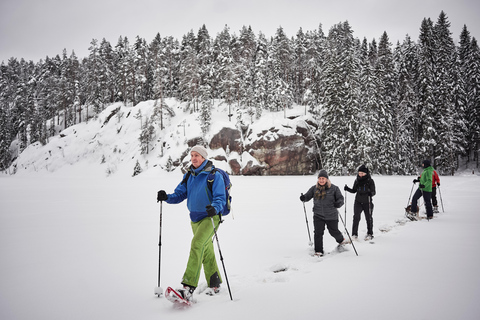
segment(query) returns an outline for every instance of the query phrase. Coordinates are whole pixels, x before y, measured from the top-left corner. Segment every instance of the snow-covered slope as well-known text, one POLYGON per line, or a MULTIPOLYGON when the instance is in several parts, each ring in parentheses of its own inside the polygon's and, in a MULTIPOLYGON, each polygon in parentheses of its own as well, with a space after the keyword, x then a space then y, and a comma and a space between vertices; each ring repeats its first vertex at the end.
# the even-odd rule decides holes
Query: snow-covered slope
MULTIPOLYGON (((237 128, 235 126, 256 124, 249 127, 251 132, 247 142, 252 143, 262 130, 274 127, 276 134, 290 135, 295 133, 291 123, 299 123, 303 126, 308 116, 302 116, 305 107, 297 106, 286 111, 276 112, 266 112, 259 121, 251 117, 246 111, 238 113, 229 122, 228 113, 228 106, 217 100, 212 109, 210 131, 203 137, 197 113, 193 113, 175 99, 166 99, 170 112, 163 110, 163 120, 156 119, 155 134, 149 146, 149 152, 142 154, 139 138, 146 119, 150 120, 155 108, 155 101, 146 101, 134 106, 126 106, 121 103, 112 104, 99 114, 97 118, 70 127, 51 137, 45 146, 38 143, 31 144, 20 154, 11 167, 10 172, 54 172, 65 166, 87 166, 92 170, 105 175, 118 174, 124 176, 132 176, 137 160, 143 172, 153 169, 157 172, 178 169, 178 166, 189 161, 188 151, 189 147, 188 142, 204 139, 208 141, 223 128, 237 128), (301 116, 294 121, 285 118, 301 116), (159 130, 162 122, 164 129, 159 130), (170 166, 173 161, 177 166, 170 166)), ((243 167, 250 161, 258 163, 247 151, 240 154, 221 149, 209 150, 211 157, 221 156, 228 160, 234 159, 243 167)), ((227 161, 217 162, 217 166, 230 171, 227 161)))

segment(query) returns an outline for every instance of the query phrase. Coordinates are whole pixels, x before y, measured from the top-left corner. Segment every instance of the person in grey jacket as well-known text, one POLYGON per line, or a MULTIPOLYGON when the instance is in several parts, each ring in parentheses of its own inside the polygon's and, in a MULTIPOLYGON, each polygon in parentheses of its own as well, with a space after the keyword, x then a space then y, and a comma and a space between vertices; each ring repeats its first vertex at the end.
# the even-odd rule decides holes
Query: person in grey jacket
POLYGON ((306 193, 301 195, 300 200, 303 202, 309 202, 313 197, 314 229, 314 247, 316 256, 324 256, 323 242, 323 238, 325 227, 326 226, 331 236, 334 237, 339 246, 345 244, 346 242, 342 233, 338 228, 338 208, 342 207, 344 203, 344 198, 339 188, 331 183, 326 170, 323 169, 319 171, 317 184, 311 187, 306 193))

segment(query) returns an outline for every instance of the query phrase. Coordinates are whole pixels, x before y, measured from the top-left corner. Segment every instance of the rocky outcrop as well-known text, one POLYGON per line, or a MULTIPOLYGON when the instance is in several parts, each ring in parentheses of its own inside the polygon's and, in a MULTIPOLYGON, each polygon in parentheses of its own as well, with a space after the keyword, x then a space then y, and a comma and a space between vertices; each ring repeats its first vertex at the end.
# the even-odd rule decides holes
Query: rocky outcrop
POLYGON ((241 132, 239 130, 225 127, 212 137, 212 138, 209 144, 210 149, 215 150, 220 148, 224 150, 228 153, 229 152, 236 152, 240 155, 243 151, 241 136, 241 132))
POLYGON ((232 128, 223 128, 211 138, 209 145, 210 149, 215 150, 223 149, 226 155, 216 156, 214 160, 221 161, 226 161, 231 169, 232 175, 295 175, 310 174, 317 170, 313 138, 304 121, 290 121, 286 120, 286 124, 276 125, 267 130, 256 131, 254 127, 247 128, 243 133, 239 130, 232 128), (230 157, 231 153, 236 156, 230 157))

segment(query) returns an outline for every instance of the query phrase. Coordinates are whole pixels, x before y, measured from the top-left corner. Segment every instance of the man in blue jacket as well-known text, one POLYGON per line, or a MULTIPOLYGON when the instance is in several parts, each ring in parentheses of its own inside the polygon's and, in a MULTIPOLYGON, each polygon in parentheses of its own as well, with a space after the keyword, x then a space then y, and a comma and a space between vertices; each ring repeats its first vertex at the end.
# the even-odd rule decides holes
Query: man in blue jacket
POLYGON ((217 231, 220 221, 220 217, 217 213, 221 212, 225 204, 225 190, 223 178, 220 174, 215 174, 215 178, 211 190, 207 184, 207 177, 214 167, 211 161, 207 160, 208 156, 207 150, 201 146, 194 146, 191 151, 191 160, 192 164, 180 183, 172 194, 166 194, 165 190, 160 190, 157 195, 157 201, 165 201, 170 204, 178 204, 187 198, 187 206, 190 213, 191 225, 193 233, 193 237, 187 267, 182 280, 183 289, 178 290, 186 300, 191 300, 194 291, 198 285, 201 269, 203 265, 205 275, 209 288, 206 294, 213 294, 218 292, 222 281, 220 275, 214 251, 212 239, 214 231, 211 219, 213 219, 217 231))

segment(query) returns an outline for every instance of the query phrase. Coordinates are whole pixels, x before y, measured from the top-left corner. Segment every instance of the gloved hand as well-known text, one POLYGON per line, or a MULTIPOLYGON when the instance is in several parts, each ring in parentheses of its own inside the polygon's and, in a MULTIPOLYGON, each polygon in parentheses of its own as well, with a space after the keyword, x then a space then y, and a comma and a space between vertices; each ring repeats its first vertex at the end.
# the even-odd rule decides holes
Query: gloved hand
POLYGON ((371 198, 373 196, 372 192, 368 192, 368 196, 371 198))
POLYGON ((425 185, 421 184, 419 184, 419 187, 422 189, 426 188, 425 187, 425 185))
POLYGON ((168 196, 164 190, 160 190, 159 192, 158 190, 157 197, 157 202, 162 201, 166 201, 168 198, 168 196))
POLYGON ((438 188, 440 185, 439 181, 437 184, 438 188))
POLYGON ((415 183, 419 182, 419 179, 415 179, 414 178, 413 183, 415 183))
POLYGON ((347 191, 349 190, 349 188, 345 183, 344 190, 347 191))
POLYGON ((217 215, 217 213, 216 209, 212 206, 211 205, 207 205, 206 207, 206 211, 209 217, 215 217, 213 216, 217 215))
POLYGON ((300 199, 302 202, 305 202, 305 195, 303 194, 301 194, 300 199))

